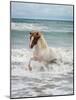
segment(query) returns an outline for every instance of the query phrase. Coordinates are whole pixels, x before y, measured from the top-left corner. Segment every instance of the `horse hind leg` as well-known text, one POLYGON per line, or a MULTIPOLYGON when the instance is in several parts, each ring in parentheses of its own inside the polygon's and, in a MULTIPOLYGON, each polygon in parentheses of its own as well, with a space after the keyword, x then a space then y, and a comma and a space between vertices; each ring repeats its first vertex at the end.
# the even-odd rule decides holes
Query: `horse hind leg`
POLYGON ((53 60, 49 63, 56 64, 59 66, 62 62, 62 60, 60 59, 55 59, 53 60))
POLYGON ((48 70, 49 72, 49 63, 45 62, 44 63, 44 70, 48 70))

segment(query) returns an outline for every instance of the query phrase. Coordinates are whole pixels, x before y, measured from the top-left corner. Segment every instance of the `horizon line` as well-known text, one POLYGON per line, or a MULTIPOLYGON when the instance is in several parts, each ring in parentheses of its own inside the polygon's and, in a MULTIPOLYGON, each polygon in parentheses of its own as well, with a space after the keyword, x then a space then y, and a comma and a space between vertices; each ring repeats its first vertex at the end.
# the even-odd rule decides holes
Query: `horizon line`
POLYGON ((10 19, 22 19, 35 20, 48 20, 53 21, 51 20, 55 21, 53 20, 58 21, 73 21, 73 20, 61 19, 41 19, 43 18, 40 19, 36 18, 38 19, 34 18, 20 18, 16 17, 18 18, 14 17, 10 19))

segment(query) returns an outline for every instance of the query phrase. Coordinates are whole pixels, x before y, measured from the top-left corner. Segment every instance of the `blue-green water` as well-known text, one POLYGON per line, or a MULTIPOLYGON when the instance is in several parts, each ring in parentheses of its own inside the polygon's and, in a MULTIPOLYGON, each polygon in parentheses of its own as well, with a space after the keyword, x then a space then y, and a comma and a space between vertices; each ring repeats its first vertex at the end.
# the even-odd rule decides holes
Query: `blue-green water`
POLYGON ((11 52, 11 97, 14 98, 28 97, 47 96, 62 95, 66 95, 73 94, 73 47, 73 22, 67 21, 59 21, 41 20, 36 20, 15 19, 11 20, 11 47, 12 45, 11 52), (32 50, 29 50, 29 32, 33 30, 43 32, 45 38, 48 43, 48 46, 56 52, 58 58, 57 60, 57 64, 55 63, 50 63, 48 67, 48 69, 46 65, 42 68, 42 63, 41 63, 34 61, 31 63, 32 69, 31 73, 28 68, 29 61, 32 56, 32 50), (45 70, 45 66, 46 67, 47 69, 45 70))
POLYGON ((55 20, 57 21, 53 20, 54 21, 50 20, 37 20, 29 19, 31 20, 27 19, 12 19, 11 22, 11 40, 12 48, 25 48, 27 47, 28 49, 29 39, 29 32, 33 30, 34 30, 38 31, 43 32, 45 38, 48 43, 49 46, 54 47, 72 47, 73 43, 73 22, 71 21, 59 21, 55 20))

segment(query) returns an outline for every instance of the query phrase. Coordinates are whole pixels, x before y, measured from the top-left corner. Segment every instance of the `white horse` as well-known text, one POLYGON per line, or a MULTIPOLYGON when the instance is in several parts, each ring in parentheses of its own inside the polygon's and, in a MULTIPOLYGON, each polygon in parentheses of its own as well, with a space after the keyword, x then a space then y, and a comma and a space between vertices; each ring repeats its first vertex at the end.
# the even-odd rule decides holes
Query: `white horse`
POLYGON ((50 48, 48 47, 47 43, 44 38, 42 33, 38 32, 30 32, 30 45, 29 43, 30 48, 33 48, 34 46, 33 57, 31 57, 31 58, 28 65, 30 71, 31 69, 32 71, 31 62, 32 60, 41 62, 47 67, 48 64, 56 62, 57 57, 55 52, 50 48))

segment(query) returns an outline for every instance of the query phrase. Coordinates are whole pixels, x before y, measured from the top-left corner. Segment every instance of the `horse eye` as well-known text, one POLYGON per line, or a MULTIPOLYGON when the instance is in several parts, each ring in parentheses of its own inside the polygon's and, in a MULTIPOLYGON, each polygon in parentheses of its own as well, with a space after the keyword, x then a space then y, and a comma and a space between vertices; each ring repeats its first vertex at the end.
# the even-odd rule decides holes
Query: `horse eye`
POLYGON ((30 34, 31 36, 31 31, 30 34))

